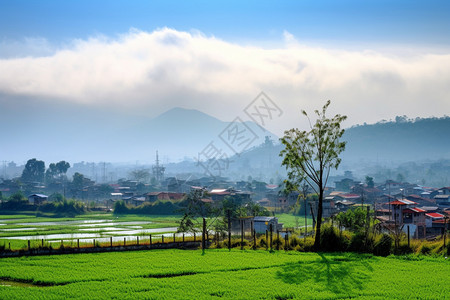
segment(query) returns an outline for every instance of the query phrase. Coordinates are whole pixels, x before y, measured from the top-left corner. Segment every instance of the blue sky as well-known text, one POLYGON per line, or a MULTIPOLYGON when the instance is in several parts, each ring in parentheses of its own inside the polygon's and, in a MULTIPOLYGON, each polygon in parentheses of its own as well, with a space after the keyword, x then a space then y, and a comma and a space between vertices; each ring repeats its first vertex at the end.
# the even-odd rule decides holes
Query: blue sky
MULTIPOLYGON (((52 114, 76 111, 81 120, 84 112, 105 114, 101 118, 108 119, 108 113, 120 114, 124 118, 144 117, 153 118, 174 107, 200 110, 224 121, 230 121, 239 116, 245 119, 244 109, 263 90, 284 112, 280 119, 267 125, 267 129, 280 136, 286 128, 307 126, 306 120, 300 118, 300 109, 312 111, 331 99, 330 112, 348 115, 345 126, 389 120, 403 114, 411 118, 449 115, 450 108, 450 1, 142 1, 46 1, 0 0, 0 127, 17 129, 4 134, 26 134, 28 124, 20 120, 34 118, 37 113, 42 122, 51 122, 52 114)), ((11 147, 10 153, 21 153, 11 147)))
POLYGON ((285 29, 301 40, 325 43, 350 43, 373 44, 373 43, 448 46, 450 42, 450 2, 446 1, 85 1, 47 1, 2 0, 0 6, 0 38, 10 40, 22 39, 24 37, 43 37, 53 42, 62 42, 75 38, 86 38, 90 36, 100 34, 112 36, 126 32, 132 27, 148 31, 163 27, 168 27, 183 31, 196 29, 208 35, 214 35, 224 39, 242 42, 276 40, 285 29))

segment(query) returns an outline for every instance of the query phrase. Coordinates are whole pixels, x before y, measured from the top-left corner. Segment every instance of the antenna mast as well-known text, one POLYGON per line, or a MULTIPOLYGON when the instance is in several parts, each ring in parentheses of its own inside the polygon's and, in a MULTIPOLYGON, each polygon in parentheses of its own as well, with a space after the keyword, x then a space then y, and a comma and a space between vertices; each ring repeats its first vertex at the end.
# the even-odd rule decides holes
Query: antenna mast
POLYGON ((155 164, 152 168, 154 177, 158 183, 161 183, 162 180, 164 180, 164 176, 165 168, 164 166, 160 165, 159 160, 158 151, 156 151, 156 159, 155 164))

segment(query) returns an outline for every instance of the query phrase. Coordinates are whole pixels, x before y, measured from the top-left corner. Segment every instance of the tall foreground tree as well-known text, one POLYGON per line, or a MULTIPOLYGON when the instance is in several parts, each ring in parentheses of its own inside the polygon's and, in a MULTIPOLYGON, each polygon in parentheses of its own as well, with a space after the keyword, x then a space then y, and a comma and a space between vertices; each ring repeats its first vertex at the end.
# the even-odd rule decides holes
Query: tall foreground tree
POLYGON ((283 158, 282 164, 287 168, 289 181, 294 184, 299 184, 305 180, 318 195, 318 205, 316 231, 314 247, 317 251, 321 249, 320 240, 324 190, 327 183, 330 171, 333 168, 337 169, 341 161, 339 155, 345 148, 346 142, 340 141, 340 139, 344 133, 344 129, 341 129, 341 124, 347 117, 339 114, 331 118, 326 118, 326 111, 331 102, 328 100, 321 111, 315 110, 316 118, 314 126, 306 111, 302 110, 302 114, 308 119, 310 126, 310 131, 301 131, 295 128, 285 131, 285 135, 280 139, 285 147, 280 153, 283 158))

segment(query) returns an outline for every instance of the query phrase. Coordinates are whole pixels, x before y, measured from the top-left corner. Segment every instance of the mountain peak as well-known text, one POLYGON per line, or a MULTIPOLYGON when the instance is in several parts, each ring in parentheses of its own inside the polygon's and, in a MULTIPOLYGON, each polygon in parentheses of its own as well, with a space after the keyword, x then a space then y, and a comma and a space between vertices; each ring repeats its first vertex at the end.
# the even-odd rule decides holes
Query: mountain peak
POLYGON ((202 123, 207 124, 211 122, 222 122, 222 121, 196 109, 189 109, 178 107, 174 107, 154 118, 154 121, 161 122, 170 122, 171 124, 175 123, 178 124, 182 124, 186 122, 193 123, 202 123))

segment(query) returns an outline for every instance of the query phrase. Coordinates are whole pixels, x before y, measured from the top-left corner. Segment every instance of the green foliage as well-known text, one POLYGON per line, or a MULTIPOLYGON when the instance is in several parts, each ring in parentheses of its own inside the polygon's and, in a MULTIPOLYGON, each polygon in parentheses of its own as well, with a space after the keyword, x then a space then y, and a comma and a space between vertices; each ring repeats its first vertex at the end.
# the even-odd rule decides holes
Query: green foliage
POLYGON ((353 252, 357 252, 360 253, 364 252, 368 252, 366 247, 365 244, 365 234, 362 232, 355 232, 351 238, 349 246, 349 250, 353 252))
POLYGON ((342 226, 348 230, 355 231, 360 231, 364 229, 365 227, 367 211, 364 207, 356 207, 358 208, 348 210, 347 212, 341 212, 336 216, 335 220, 342 226))
POLYGON ((346 118, 346 116, 336 115, 331 119, 326 117, 326 111, 331 102, 327 101, 320 113, 317 109, 315 113, 317 116, 316 122, 312 124, 306 112, 302 111, 310 123, 310 131, 301 131, 295 128, 285 131, 284 137, 280 139, 285 148, 279 154, 283 157, 282 164, 286 167, 288 174, 289 182, 298 189, 300 183, 306 181, 313 190, 319 195, 318 212, 316 228, 317 233, 315 243, 315 248, 320 249, 320 238, 322 215, 323 192, 328 180, 329 173, 332 168, 337 169, 341 161, 339 157, 340 153, 345 149, 346 142, 339 141, 344 133, 344 129, 341 129, 341 124, 346 118))
POLYGON ((50 212, 59 215, 71 217, 85 213, 86 209, 84 203, 77 201, 73 199, 69 200, 63 198, 63 200, 61 201, 49 202, 45 203, 39 207, 39 211, 44 212, 50 212))
POLYGON ((373 177, 367 176, 365 178, 366 183, 369 188, 373 188, 374 186, 374 184, 373 177))
POLYGON ((19 191, 13 194, 9 197, 8 201, 15 202, 26 202, 27 200, 26 198, 21 191, 19 191))
POLYGON ((145 203, 139 206, 132 206, 128 207, 123 200, 119 200, 114 203, 114 214, 126 214, 149 215, 172 215, 179 214, 180 207, 170 201, 158 201, 154 203, 145 203))
POLYGON ((36 158, 35 158, 28 160, 22 173, 21 179, 25 182, 43 182, 44 180, 45 165, 44 161, 36 160, 36 158))
POLYGON ((393 239, 390 235, 386 234, 382 234, 375 242, 374 246, 373 253, 378 256, 387 256, 391 254, 392 242, 393 244, 393 239))
POLYGON ((33 206, 28 203, 28 199, 23 195, 24 194, 20 191, 17 192, 8 197, 7 201, 3 201, 0 205, 1 210, 6 210, 17 211, 31 209, 32 207, 33 206))
POLYGON ((324 225, 322 229, 323 229, 321 233, 321 250, 326 251, 333 251, 331 252, 340 251, 346 251, 348 247, 349 243, 348 238, 344 235, 340 235, 338 231, 332 226, 328 225, 324 225))
POLYGON ((45 173, 45 176, 47 183, 52 182, 59 179, 66 179, 65 175, 70 166, 69 162, 61 161, 57 163, 51 163, 45 173))
POLYGON ((64 201, 64 196, 59 193, 55 193, 51 194, 48 198, 49 201, 56 201, 54 202, 60 201, 64 201))

